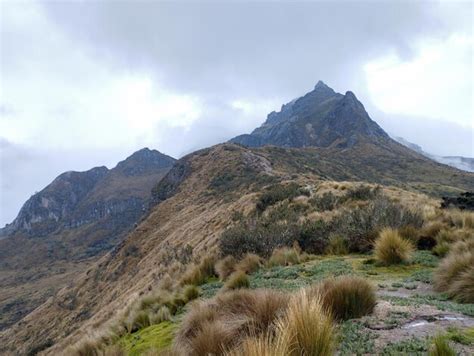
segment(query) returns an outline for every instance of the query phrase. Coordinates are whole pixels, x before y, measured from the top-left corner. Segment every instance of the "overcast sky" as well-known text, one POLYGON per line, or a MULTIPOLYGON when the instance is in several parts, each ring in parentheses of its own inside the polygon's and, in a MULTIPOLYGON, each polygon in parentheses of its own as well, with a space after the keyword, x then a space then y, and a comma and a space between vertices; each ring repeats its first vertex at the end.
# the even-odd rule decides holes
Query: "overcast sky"
POLYGON ((473 156, 473 7, 471 2, 362 1, 300 2, 174 2, 100 1, 22 2, 0 1, 1 17, 0 139, 1 183, 0 226, 13 220, 24 201, 33 193, 40 190, 63 171, 88 169, 100 165, 111 167, 134 151, 146 146, 177 157, 194 150, 224 141, 239 134, 249 132, 264 121, 270 111, 279 109, 282 104, 311 90, 319 79, 341 93, 351 89, 364 104, 370 116, 392 135, 400 135, 434 154, 473 156))

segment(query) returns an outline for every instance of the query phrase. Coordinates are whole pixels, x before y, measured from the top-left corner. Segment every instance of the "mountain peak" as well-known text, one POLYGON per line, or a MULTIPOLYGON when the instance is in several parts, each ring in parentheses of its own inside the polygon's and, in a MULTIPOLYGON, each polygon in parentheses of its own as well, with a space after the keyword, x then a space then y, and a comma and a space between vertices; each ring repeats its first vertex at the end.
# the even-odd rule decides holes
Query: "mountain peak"
POLYGON ((242 135, 230 140, 245 146, 254 147, 269 145, 288 147, 327 147, 335 145, 341 147, 352 146, 360 141, 381 142, 381 140, 390 140, 389 136, 373 121, 371 120, 364 107, 358 100, 353 92, 347 91, 344 95, 337 93, 323 82, 319 80, 313 91, 282 106, 282 111, 270 113, 262 126, 256 129, 249 135, 242 135))
POLYGON ((125 174, 130 176, 135 175, 146 173, 146 171, 152 171, 156 169, 159 169, 170 166, 174 163, 175 159, 160 152, 156 150, 151 150, 146 147, 135 152, 124 160, 118 163, 114 170, 118 170, 125 174))

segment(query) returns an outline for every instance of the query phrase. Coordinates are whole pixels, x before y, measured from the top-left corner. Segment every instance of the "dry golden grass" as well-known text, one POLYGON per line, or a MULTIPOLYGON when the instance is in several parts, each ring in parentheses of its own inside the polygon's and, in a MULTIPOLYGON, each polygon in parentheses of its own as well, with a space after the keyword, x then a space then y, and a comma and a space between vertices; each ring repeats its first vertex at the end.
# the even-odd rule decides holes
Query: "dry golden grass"
POLYGON ((248 253, 236 264, 236 268, 234 269, 242 271, 248 274, 250 274, 258 270, 262 265, 262 258, 256 254, 248 253))
POLYGON ((299 255, 298 251, 294 248, 283 247, 274 250, 272 254, 268 260, 267 265, 268 267, 281 266, 285 266, 292 265, 300 263, 299 255))
POLYGON ((180 352, 186 354, 206 355, 217 350, 221 353, 225 350, 229 350, 240 343, 249 336, 258 336, 268 330, 274 322, 286 307, 289 298, 284 294, 269 290, 238 290, 220 294, 212 299, 205 301, 196 301, 185 317, 175 339, 175 348, 180 352))
POLYGON ((465 211, 457 210, 452 210, 454 211, 450 211, 450 217, 452 222, 456 227, 461 228, 470 229, 474 229, 474 212, 465 211))
POLYGON ((469 303, 474 303, 474 239, 456 242, 449 253, 441 262, 434 274, 434 285, 436 290, 440 292, 445 292, 450 297, 460 302, 469 303))
POLYGON ((217 261, 215 265, 215 269, 217 274, 221 281, 225 280, 235 271, 236 267, 237 261, 233 256, 229 255, 217 261))
POLYGON ((320 296, 322 304, 330 311, 334 318, 341 320, 346 320, 355 318, 359 318, 365 315, 371 314, 376 304, 376 298, 375 289, 371 283, 362 277, 352 276, 341 276, 341 277, 326 279, 312 287, 308 294, 317 298, 320 296))
POLYGON ((322 302, 317 295, 313 296, 308 295, 307 290, 300 290, 291 300, 283 317, 277 321, 277 331, 276 338, 282 338, 288 342, 288 355, 294 356, 305 355, 333 355, 336 344, 336 329, 330 314, 324 307, 322 302))
POLYGON ((216 262, 215 257, 211 256, 205 256, 200 262, 199 264, 192 264, 187 268, 185 273, 181 279, 180 284, 183 285, 200 285, 204 283, 206 279, 217 274, 216 273, 214 267, 216 262))
POLYGON ((290 354, 289 348, 289 338, 288 340, 289 333, 274 335, 270 331, 258 337, 254 337, 246 338, 239 347, 224 354, 227 356, 286 356, 290 354))
POLYGON ((183 287, 182 293, 183 297, 186 302, 188 302, 197 298, 198 298, 200 293, 198 288, 194 285, 187 285, 183 287))
POLYGON ((328 254, 333 255, 345 255, 349 253, 349 252, 346 239, 342 236, 338 235, 331 235, 328 242, 328 245, 325 252, 328 254))
POLYGON ((374 252, 376 258, 381 264, 390 265, 406 262, 409 260, 414 250, 413 245, 409 241, 404 239, 398 234, 397 230, 389 229, 383 229, 380 233, 379 238, 375 241, 374 252))

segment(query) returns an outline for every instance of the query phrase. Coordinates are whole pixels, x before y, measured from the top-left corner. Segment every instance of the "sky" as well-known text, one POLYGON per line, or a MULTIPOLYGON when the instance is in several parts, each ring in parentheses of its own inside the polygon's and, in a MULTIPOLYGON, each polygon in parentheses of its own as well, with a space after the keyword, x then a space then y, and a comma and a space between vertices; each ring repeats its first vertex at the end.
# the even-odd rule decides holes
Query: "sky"
POLYGON ((140 148, 150 147, 177 158, 194 150, 222 142, 242 133, 248 133, 265 121, 268 113, 311 90, 319 79, 339 92, 353 91, 366 108, 370 116, 391 135, 404 137, 434 154, 474 156, 473 63, 473 6, 471 1, 347 1, 313 2, 173 1, 61 1, 47 2, 2 0, 0 4, 0 226, 12 221, 25 201, 65 170, 86 170, 103 164, 110 168, 140 148))

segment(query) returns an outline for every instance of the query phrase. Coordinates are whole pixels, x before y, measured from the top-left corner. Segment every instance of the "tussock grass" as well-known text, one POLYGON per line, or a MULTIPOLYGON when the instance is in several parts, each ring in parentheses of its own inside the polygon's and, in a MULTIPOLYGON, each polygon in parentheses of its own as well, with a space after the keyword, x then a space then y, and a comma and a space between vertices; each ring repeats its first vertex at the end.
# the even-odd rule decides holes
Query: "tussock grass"
POLYGON ((310 289, 310 295, 317 297, 319 294, 323 304, 331 313, 336 320, 347 320, 361 317, 365 315, 371 314, 376 304, 376 298, 375 289, 371 283, 362 277, 352 276, 341 276, 324 280, 310 289))
POLYGON ((255 254, 249 253, 243 257, 241 261, 239 261, 236 265, 236 270, 239 270, 244 272, 248 274, 252 273, 258 270, 262 265, 262 258, 255 254))
POLYGON ((468 229, 474 229, 474 212, 456 210, 451 212, 450 217, 452 222, 456 227, 468 229))
POLYGON ((230 350, 249 336, 258 337, 268 329, 285 309, 288 302, 287 295, 271 290, 238 290, 220 294, 212 299, 204 301, 199 301, 193 304, 191 309, 184 319, 175 339, 175 347, 181 354, 207 355, 216 351, 221 354, 226 350, 230 350))
POLYGON ((431 356, 456 356, 456 353, 457 354, 449 344, 448 340, 444 337, 440 335, 438 335, 433 339, 432 344, 429 350, 428 355, 431 356))
POLYGON ((288 350, 288 355, 296 356, 303 355, 333 355, 335 349, 336 331, 331 315, 323 305, 321 299, 317 296, 310 296, 304 288, 294 296, 291 300, 284 316, 277 321, 277 338, 284 338, 289 343, 288 350))
POLYGON ((217 261, 215 265, 215 270, 217 274, 221 281, 223 281, 227 279, 235 270, 236 265, 237 261, 233 256, 229 255, 217 261))
POLYGON ((188 267, 183 276, 180 282, 181 285, 200 285, 204 283, 206 279, 212 276, 217 275, 214 268, 215 262, 215 257, 211 256, 205 256, 199 264, 192 264, 188 267))
POLYGON ((227 356, 285 356, 289 355, 289 344, 288 333, 281 335, 279 334, 275 336, 268 332, 258 337, 253 337, 245 339, 242 343, 239 348, 232 350, 225 355, 227 356))
POLYGON ((376 258, 381 264, 388 265, 398 264, 409 261, 414 249, 412 245, 409 241, 402 238, 396 230, 387 228, 382 230, 378 239, 375 241, 374 252, 376 258))
POLYGON ((283 247, 274 250, 267 263, 267 267, 284 266, 292 265, 300 263, 299 255, 298 251, 294 248, 283 247))
POLYGON ((182 293, 183 297, 186 302, 188 302, 195 299, 199 297, 200 291, 199 293, 199 288, 193 285, 187 285, 183 287, 182 293))
POLYGON ((457 242, 452 248, 447 257, 443 259, 434 274, 434 286, 437 291, 442 292, 446 292, 448 296, 460 302, 470 303, 474 303, 474 239, 457 242))
POLYGON ((234 289, 247 288, 250 286, 250 282, 248 277, 246 273, 243 271, 236 271, 230 276, 224 286, 226 290, 227 289, 234 289))

